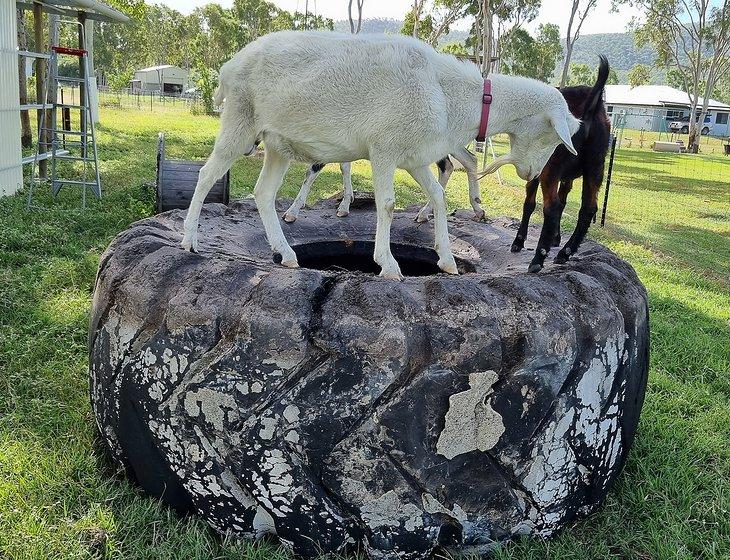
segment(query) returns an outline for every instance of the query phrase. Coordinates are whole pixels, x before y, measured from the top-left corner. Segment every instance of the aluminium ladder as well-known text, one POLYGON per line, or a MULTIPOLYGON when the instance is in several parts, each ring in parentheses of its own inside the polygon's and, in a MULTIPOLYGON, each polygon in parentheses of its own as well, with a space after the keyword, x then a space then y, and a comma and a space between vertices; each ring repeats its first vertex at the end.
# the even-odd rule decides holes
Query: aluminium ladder
POLYGON ((51 186, 54 197, 64 185, 73 185, 82 187, 82 206, 86 207, 86 191, 88 187, 97 198, 101 198, 101 188, 94 123, 91 113, 91 101, 89 93, 90 68, 87 49, 56 46, 52 46, 48 66, 49 70, 44 99, 48 100, 49 89, 53 88, 53 102, 48 104, 51 119, 41 118, 38 129, 38 142, 31 177, 28 199, 28 206, 32 204, 33 187, 34 183, 44 182, 47 178, 35 176, 38 161, 42 158, 41 151, 50 152, 51 168, 51 186), (65 55, 79 58, 83 77, 62 76, 58 74, 58 55, 65 55), (78 84, 81 100, 78 104, 57 102, 57 94, 60 83, 78 84), (64 127, 59 128, 58 109, 79 109, 79 130, 68 130, 64 127), (64 178, 59 175, 60 169, 67 170, 67 167, 59 166, 59 162, 79 162, 82 169, 76 171, 74 178, 64 178), (66 136, 78 137, 78 140, 70 141, 66 140, 66 136), (75 148, 77 153, 70 151, 75 148))

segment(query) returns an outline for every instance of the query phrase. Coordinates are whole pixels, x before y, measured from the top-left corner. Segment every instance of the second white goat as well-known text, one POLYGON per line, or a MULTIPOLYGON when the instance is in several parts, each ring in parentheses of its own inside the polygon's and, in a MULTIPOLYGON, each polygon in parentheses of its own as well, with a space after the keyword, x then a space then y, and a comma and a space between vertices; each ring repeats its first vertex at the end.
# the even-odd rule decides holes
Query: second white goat
MULTIPOLYGON (((481 206, 480 192, 478 180, 476 156, 465 148, 451 155, 466 169, 469 188, 470 202, 475 213, 474 219, 478 221, 485 219, 485 213, 481 206)), ((312 186, 324 167, 324 164, 314 164, 308 169, 303 182, 297 195, 283 216, 284 222, 291 223, 297 219, 301 210, 305 205, 312 186)), ((337 210, 337 217, 344 217, 348 215, 350 210, 350 205, 354 200, 354 194, 352 182, 351 163, 340 163, 343 180, 343 196, 337 210)), ((446 156, 437 162, 439 184, 445 189, 454 169, 453 162, 446 156)), ((416 222, 427 222, 432 209, 428 202, 419 212, 416 218, 416 222)))

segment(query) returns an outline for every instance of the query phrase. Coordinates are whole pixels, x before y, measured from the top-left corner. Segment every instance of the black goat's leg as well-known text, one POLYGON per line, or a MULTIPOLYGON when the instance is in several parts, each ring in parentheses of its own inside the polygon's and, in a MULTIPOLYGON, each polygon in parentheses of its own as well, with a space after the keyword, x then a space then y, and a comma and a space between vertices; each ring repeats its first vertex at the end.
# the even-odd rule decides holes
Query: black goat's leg
POLYGON ((559 191, 558 190, 559 207, 558 224, 557 231, 553 240, 552 245, 554 247, 560 246, 561 242, 561 229, 560 225, 562 222, 562 217, 567 201, 567 197, 573 186, 573 180, 566 181, 561 181, 559 191))
POLYGON ((563 264, 568 261, 571 256, 577 252, 579 247, 586 235, 592 220, 597 212, 597 197, 602 177, 592 181, 584 176, 583 185, 581 207, 579 211, 578 221, 575 230, 568 241, 555 257, 554 262, 558 264, 563 264))
POLYGON ((536 204, 536 194, 539 184, 539 178, 536 178, 531 181, 527 182, 525 187, 526 193, 525 200, 523 204, 523 210, 521 222, 516 236, 511 246, 511 252, 520 252, 524 247, 524 243, 527 237, 530 217, 534 211, 536 204))
POLYGON ((545 259, 549 253, 553 241, 556 233, 559 228, 560 210, 560 204, 557 195, 557 183, 542 185, 543 199, 543 207, 544 221, 535 254, 528 268, 528 272, 535 273, 540 271, 543 267, 545 259))

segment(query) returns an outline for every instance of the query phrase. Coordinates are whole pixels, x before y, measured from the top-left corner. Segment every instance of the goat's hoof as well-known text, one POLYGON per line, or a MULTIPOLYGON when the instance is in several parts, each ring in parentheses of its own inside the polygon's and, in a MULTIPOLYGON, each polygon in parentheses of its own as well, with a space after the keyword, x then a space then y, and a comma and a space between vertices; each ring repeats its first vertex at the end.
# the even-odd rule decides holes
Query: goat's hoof
POLYGON ((439 260, 437 264, 440 269, 444 272, 450 274, 457 275, 459 274, 458 269, 455 262, 452 257, 451 261, 445 261, 439 260))
POLYGON ((299 264, 296 258, 292 260, 283 260, 281 261, 281 265, 288 268, 299 268, 299 264))
POLYGON ((289 212, 286 212, 283 216, 284 221, 287 223, 292 223, 296 221, 297 217, 297 215, 289 212))
POLYGON ((524 240, 519 238, 518 238, 513 241, 513 242, 511 246, 510 251, 514 253, 520 252, 524 247, 524 240))
POLYGON ((471 219, 474 221, 481 222, 485 222, 486 220, 486 214, 484 210, 478 210, 480 211, 475 211, 475 216, 471 219))
POLYGON ((336 215, 336 216, 341 218, 349 215, 349 210, 344 210, 338 209, 336 215))
POLYGON ((423 214, 419 212, 419 214, 415 217, 414 221, 418 223, 425 223, 429 221, 429 217, 428 214, 423 214))
POLYGON ((556 247, 560 246, 561 242, 561 237, 562 236, 558 235, 554 238, 552 245, 552 247, 556 247))
POLYGON ((572 252, 569 248, 564 248, 557 254, 553 262, 557 264, 566 264, 569 259, 572 252))
POLYGON ((543 267, 543 265, 539 263, 531 263, 528 268, 528 272, 531 273, 538 273, 543 267))
POLYGON ((392 271, 388 271, 382 270, 380 274, 380 277, 391 280, 401 281, 403 280, 403 276, 399 270, 392 271))
POLYGON ((194 253, 198 253, 198 244, 196 239, 190 239, 188 236, 184 236, 180 246, 185 250, 194 253))

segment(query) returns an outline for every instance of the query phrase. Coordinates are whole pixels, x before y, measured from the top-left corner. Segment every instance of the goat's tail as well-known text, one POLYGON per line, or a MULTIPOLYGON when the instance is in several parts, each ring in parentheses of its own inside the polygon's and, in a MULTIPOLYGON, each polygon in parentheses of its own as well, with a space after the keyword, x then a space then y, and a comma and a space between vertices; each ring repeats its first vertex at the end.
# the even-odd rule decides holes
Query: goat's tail
POLYGON ((601 105, 604 89, 609 77, 609 63, 605 56, 601 55, 599 58, 600 60, 596 83, 592 87, 585 105, 581 120, 588 121, 594 116, 601 105))

